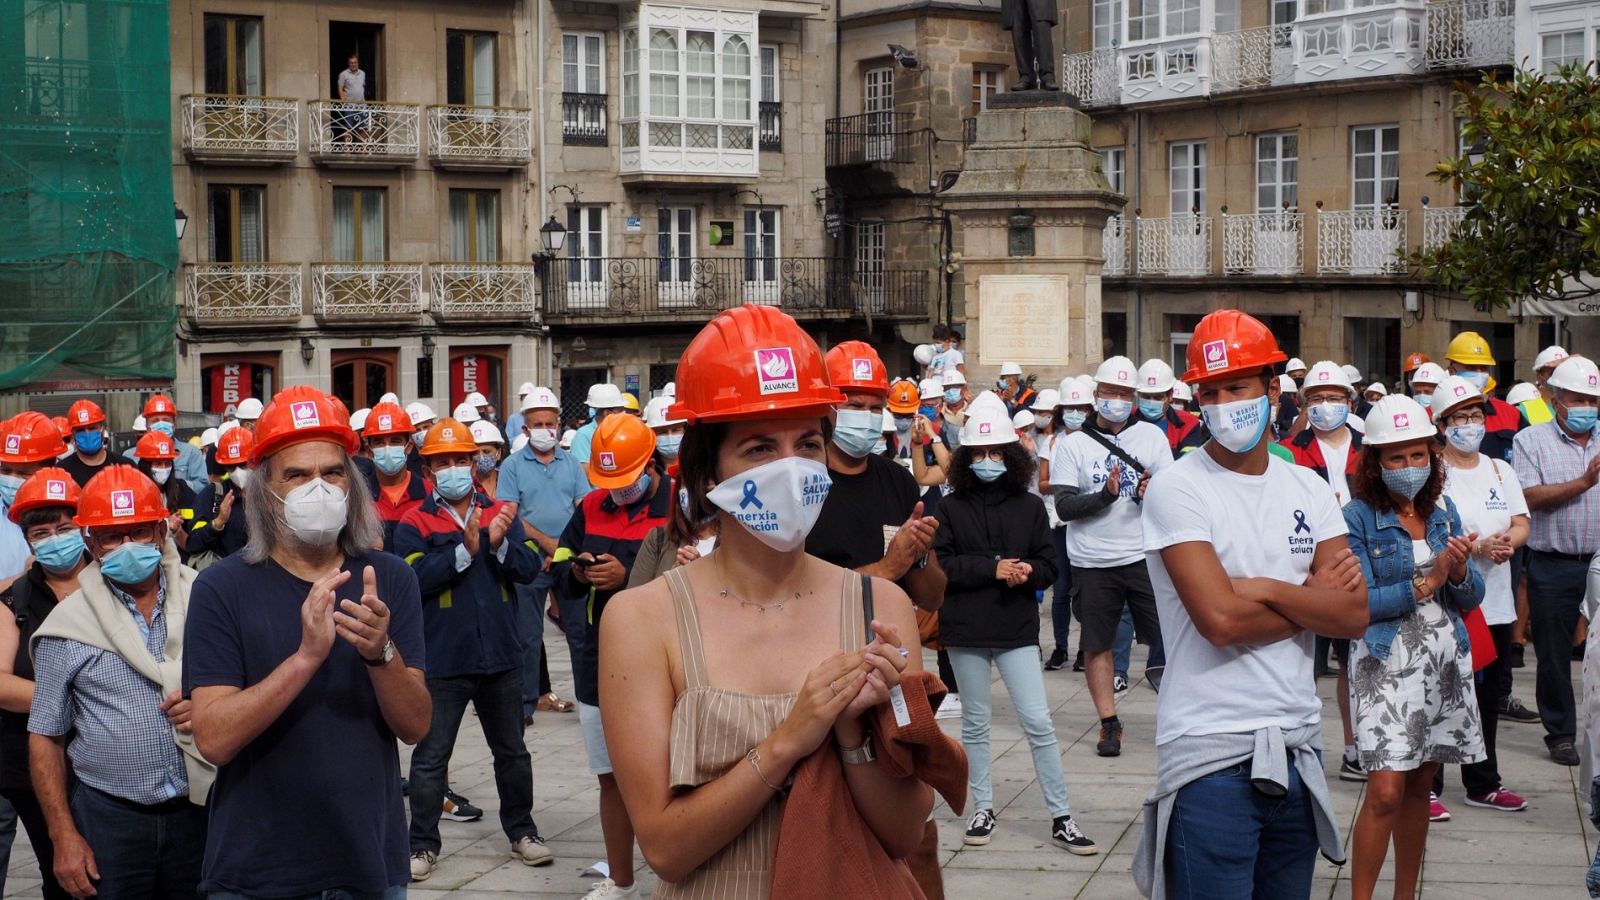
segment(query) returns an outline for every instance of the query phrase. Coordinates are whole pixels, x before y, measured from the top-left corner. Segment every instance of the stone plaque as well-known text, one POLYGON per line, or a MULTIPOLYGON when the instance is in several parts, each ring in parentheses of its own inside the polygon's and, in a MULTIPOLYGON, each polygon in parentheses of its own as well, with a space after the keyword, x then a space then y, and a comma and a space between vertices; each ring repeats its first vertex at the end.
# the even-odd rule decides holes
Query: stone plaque
POLYGON ((977 344, 980 365, 998 366, 1005 362, 1015 362, 1025 366, 1061 366, 1068 362, 1069 277, 1062 275, 983 275, 978 280, 977 344))

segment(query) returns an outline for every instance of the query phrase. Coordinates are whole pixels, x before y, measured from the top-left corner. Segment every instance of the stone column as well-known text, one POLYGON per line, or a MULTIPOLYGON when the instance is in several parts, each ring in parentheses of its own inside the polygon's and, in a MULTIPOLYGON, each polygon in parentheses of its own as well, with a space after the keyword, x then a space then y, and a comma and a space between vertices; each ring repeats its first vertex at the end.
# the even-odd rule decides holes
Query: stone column
POLYGON ((1107 219, 1120 211, 1125 199, 1110 189, 1098 154, 1089 146, 1090 120, 1066 93, 1028 92, 991 97, 989 108, 978 116, 976 141, 967 148, 959 180, 940 197, 959 225, 963 245, 960 276, 965 288, 967 375, 975 390, 992 382, 1002 363, 1009 361, 1038 376, 1037 388, 1055 387, 1063 376, 1092 370, 1101 360, 1101 301, 1102 235, 1107 219))

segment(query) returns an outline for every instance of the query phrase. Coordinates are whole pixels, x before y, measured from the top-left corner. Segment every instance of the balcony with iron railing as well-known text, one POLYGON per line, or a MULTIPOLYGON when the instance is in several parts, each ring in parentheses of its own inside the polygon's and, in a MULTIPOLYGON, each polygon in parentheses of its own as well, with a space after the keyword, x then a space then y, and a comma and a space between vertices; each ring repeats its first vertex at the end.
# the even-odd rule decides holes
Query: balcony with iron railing
POLYGON ((421 108, 418 104, 316 100, 309 103, 310 155, 314 161, 331 166, 353 166, 390 167, 415 161, 419 157, 421 108))
POLYGON ((1465 206, 1439 207, 1423 206, 1423 229, 1422 250, 1427 251, 1437 249, 1450 241, 1461 227, 1470 208, 1465 206))
POLYGON ((1228 275, 1283 276, 1300 275, 1303 270, 1304 214, 1290 207, 1279 210, 1247 215, 1230 215, 1223 210, 1223 274, 1228 275))
POLYGON ((1137 273, 1142 276, 1150 275, 1182 277, 1205 276, 1211 274, 1212 216, 1190 212, 1159 218, 1137 218, 1135 223, 1137 247, 1137 273))
POLYGON ((507 170, 527 165, 532 160, 532 118, 530 110, 518 108, 458 105, 428 107, 429 137, 429 157, 433 164, 445 168, 479 170, 507 170))
POLYGON ((236 165, 274 165, 293 160, 299 151, 299 101, 289 98, 235 95, 206 94, 183 96, 180 100, 181 147, 192 161, 236 165))
POLYGON ((607 112, 607 94, 564 92, 562 96, 563 120, 563 144, 570 146, 586 146, 603 147, 608 145, 607 112))
POLYGON ((831 168, 859 166, 884 166, 912 163, 916 157, 917 142, 913 139, 920 133, 913 126, 913 114, 906 112, 876 112, 829 119, 825 122, 826 165, 831 168))
POLYGON ((1325 210, 1319 201, 1316 214, 1317 274, 1381 276, 1406 274, 1409 266, 1405 256, 1408 250, 1407 235, 1409 211, 1394 205, 1350 210, 1325 210))
POLYGON ((1104 259, 1102 275, 1106 277, 1122 277, 1129 274, 1129 263, 1128 258, 1129 250, 1128 231, 1126 219, 1120 215, 1107 218, 1102 238, 1102 252, 1104 259))
POLYGON ((430 265, 432 293, 431 311, 434 317, 443 321, 530 321, 536 309, 534 282, 535 266, 529 263, 511 262, 435 262, 430 265))
POLYGON ((324 323, 364 324, 376 321, 414 321, 424 312, 422 263, 387 262, 313 262, 310 267, 313 290, 313 314, 324 323))
POLYGON ((759 106, 758 134, 759 150, 763 152, 776 152, 782 150, 782 105, 776 101, 760 101, 759 106))
POLYGON ((188 318, 198 327, 260 327, 292 325, 298 322, 303 310, 302 266, 298 263, 247 262, 243 263, 198 263, 185 266, 185 307, 188 318))
POLYGON ((1507 66, 1513 64, 1515 49, 1515 0, 1435 0, 1425 6, 1425 54, 1428 67, 1434 69, 1450 69, 1507 66))

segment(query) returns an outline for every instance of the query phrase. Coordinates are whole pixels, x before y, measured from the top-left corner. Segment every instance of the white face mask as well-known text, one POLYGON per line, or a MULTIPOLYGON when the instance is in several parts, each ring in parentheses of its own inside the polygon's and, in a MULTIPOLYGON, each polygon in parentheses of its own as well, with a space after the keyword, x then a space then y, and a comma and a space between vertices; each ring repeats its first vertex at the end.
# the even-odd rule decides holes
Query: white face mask
POLYGON ((282 498, 284 506, 283 515, 286 523, 297 538, 307 544, 320 547, 329 545, 337 540, 347 521, 347 496, 343 490, 319 478, 294 488, 282 498))
POLYGON ((555 447, 558 441, 558 435, 554 429, 542 428, 530 428, 528 433, 529 439, 528 444, 538 453, 548 452, 555 447))
POLYGON ((229 479, 239 490, 243 490, 247 487, 250 476, 250 470, 243 466, 239 466, 230 472, 229 479))
POLYGON ((1133 401, 1124 399, 1096 398, 1096 411, 1103 419, 1114 424, 1119 424, 1126 421, 1132 413, 1133 401))
POLYGON ((1250 451, 1261 441, 1268 423, 1270 405, 1266 395, 1256 399, 1201 406, 1203 419, 1213 438, 1224 447, 1232 452, 1241 454, 1250 451))
POLYGON ((152 467, 150 474, 153 481, 158 485, 165 485, 168 481, 172 473, 172 466, 159 468, 152 467))
POLYGON ((743 472, 717 485, 706 497, 709 501, 729 514, 761 541, 776 550, 788 552, 801 548, 816 521, 831 486, 831 479, 824 464, 804 457, 785 457, 743 472))

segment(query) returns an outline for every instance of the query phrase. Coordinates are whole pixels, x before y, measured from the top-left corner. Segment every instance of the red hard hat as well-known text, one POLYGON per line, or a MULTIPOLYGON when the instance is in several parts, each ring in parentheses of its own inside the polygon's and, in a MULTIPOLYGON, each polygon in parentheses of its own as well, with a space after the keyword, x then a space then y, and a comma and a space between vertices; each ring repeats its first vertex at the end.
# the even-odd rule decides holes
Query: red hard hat
POLYGON ((845 401, 842 392, 828 384, 823 357, 814 340, 793 319, 773 306, 746 305, 719 313, 692 341, 679 360, 676 402, 668 409, 667 417, 697 423, 807 415, 824 416, 829 408, 845 401))
POLYGON ((362 435, 368 439, 379 437, 397 435, 410 437, 415 430, 405 409, 395 402, 380 402, 372 408, 366 420, 362 435))
POLYGON ((1193 384, 1240 373, 1262 369, 1286 360, 1270 330, 1257 319, 1237 309, 1221 309, 1207 315, 1195 326, 1188 348, 1187 356, 1188 370, 1180 380, 1193 384))
POLYGON ((71 475, 62 468, 48 467, 39 470, 22 484, 7 511, 8 518, 19 525, 23 514, 37 508, 60 506, 70 507, 75 511, 79 505, 81 491, 71 475))
POLYGON ((1424 364, 1430 362, 1429 358, 1426 354, 1419 352, 1413 352, 1407 356, 1402 368, 1402 375, 1408 375, 1424 364))
POLYGON ((250 465, 255 466, 264 458, 296 443, 319 440, 340 444, 348 453, 354 454, 359 448, 359 438, 349 426, 347 417, 326 393, 308 385, 298 385, 281 390, 265 408, 257 421, 254 432, 255 440, 249 452, 250 465))
POLYGON ((236 466, 246 464, 254 441, 252 433, 243 427, 229 429, 217 439, 215 458, 218 465, 236 466))
POLYGON ((51 420, 61 435, 64 444, 71 445, 71 430, 66 416, 54 416, 51 420))
POLYGON ((156 432, 147 432, 140 438, 135 448, 135 456, 142 461, 169 461, 178 459, 179 451, 172 437, 156 432))
POLYGON ((887 396, 889 388, 886 368, 875 350, 863 341, 846 341, 836 345, 826 354, 825 362, 829 383, 842 391, 868 392, 887 396))
POLYGON ((173 400, 165 394, 158 393, 150 397, 143 407, 142 414, 147 420, 154 416, 165 415, 176 417, 177 412, 173 400))
POLYGON ((169 514, 165 506, 160 488, 150 479, 133 467, 123 464, 117 464, 102 470, 89 480, 83 488, 75 521, 81 527, 92 528, 139 524, 164 521, 169 514))
POLYGON ((0 462, 15 464, 28 464, 55 460, 62 453, 63 436, 55 424, 49 417, 34 411, 26 411, 5 422, 3 430, 4 440, 0 447, 0 462))
POLYGON ((80 399, 72 404, 68 411, 67 418, 71 428, 76 428, 93 425, 102 424, 106 421, 106 416, 101 407, 88 399, 80 399))

